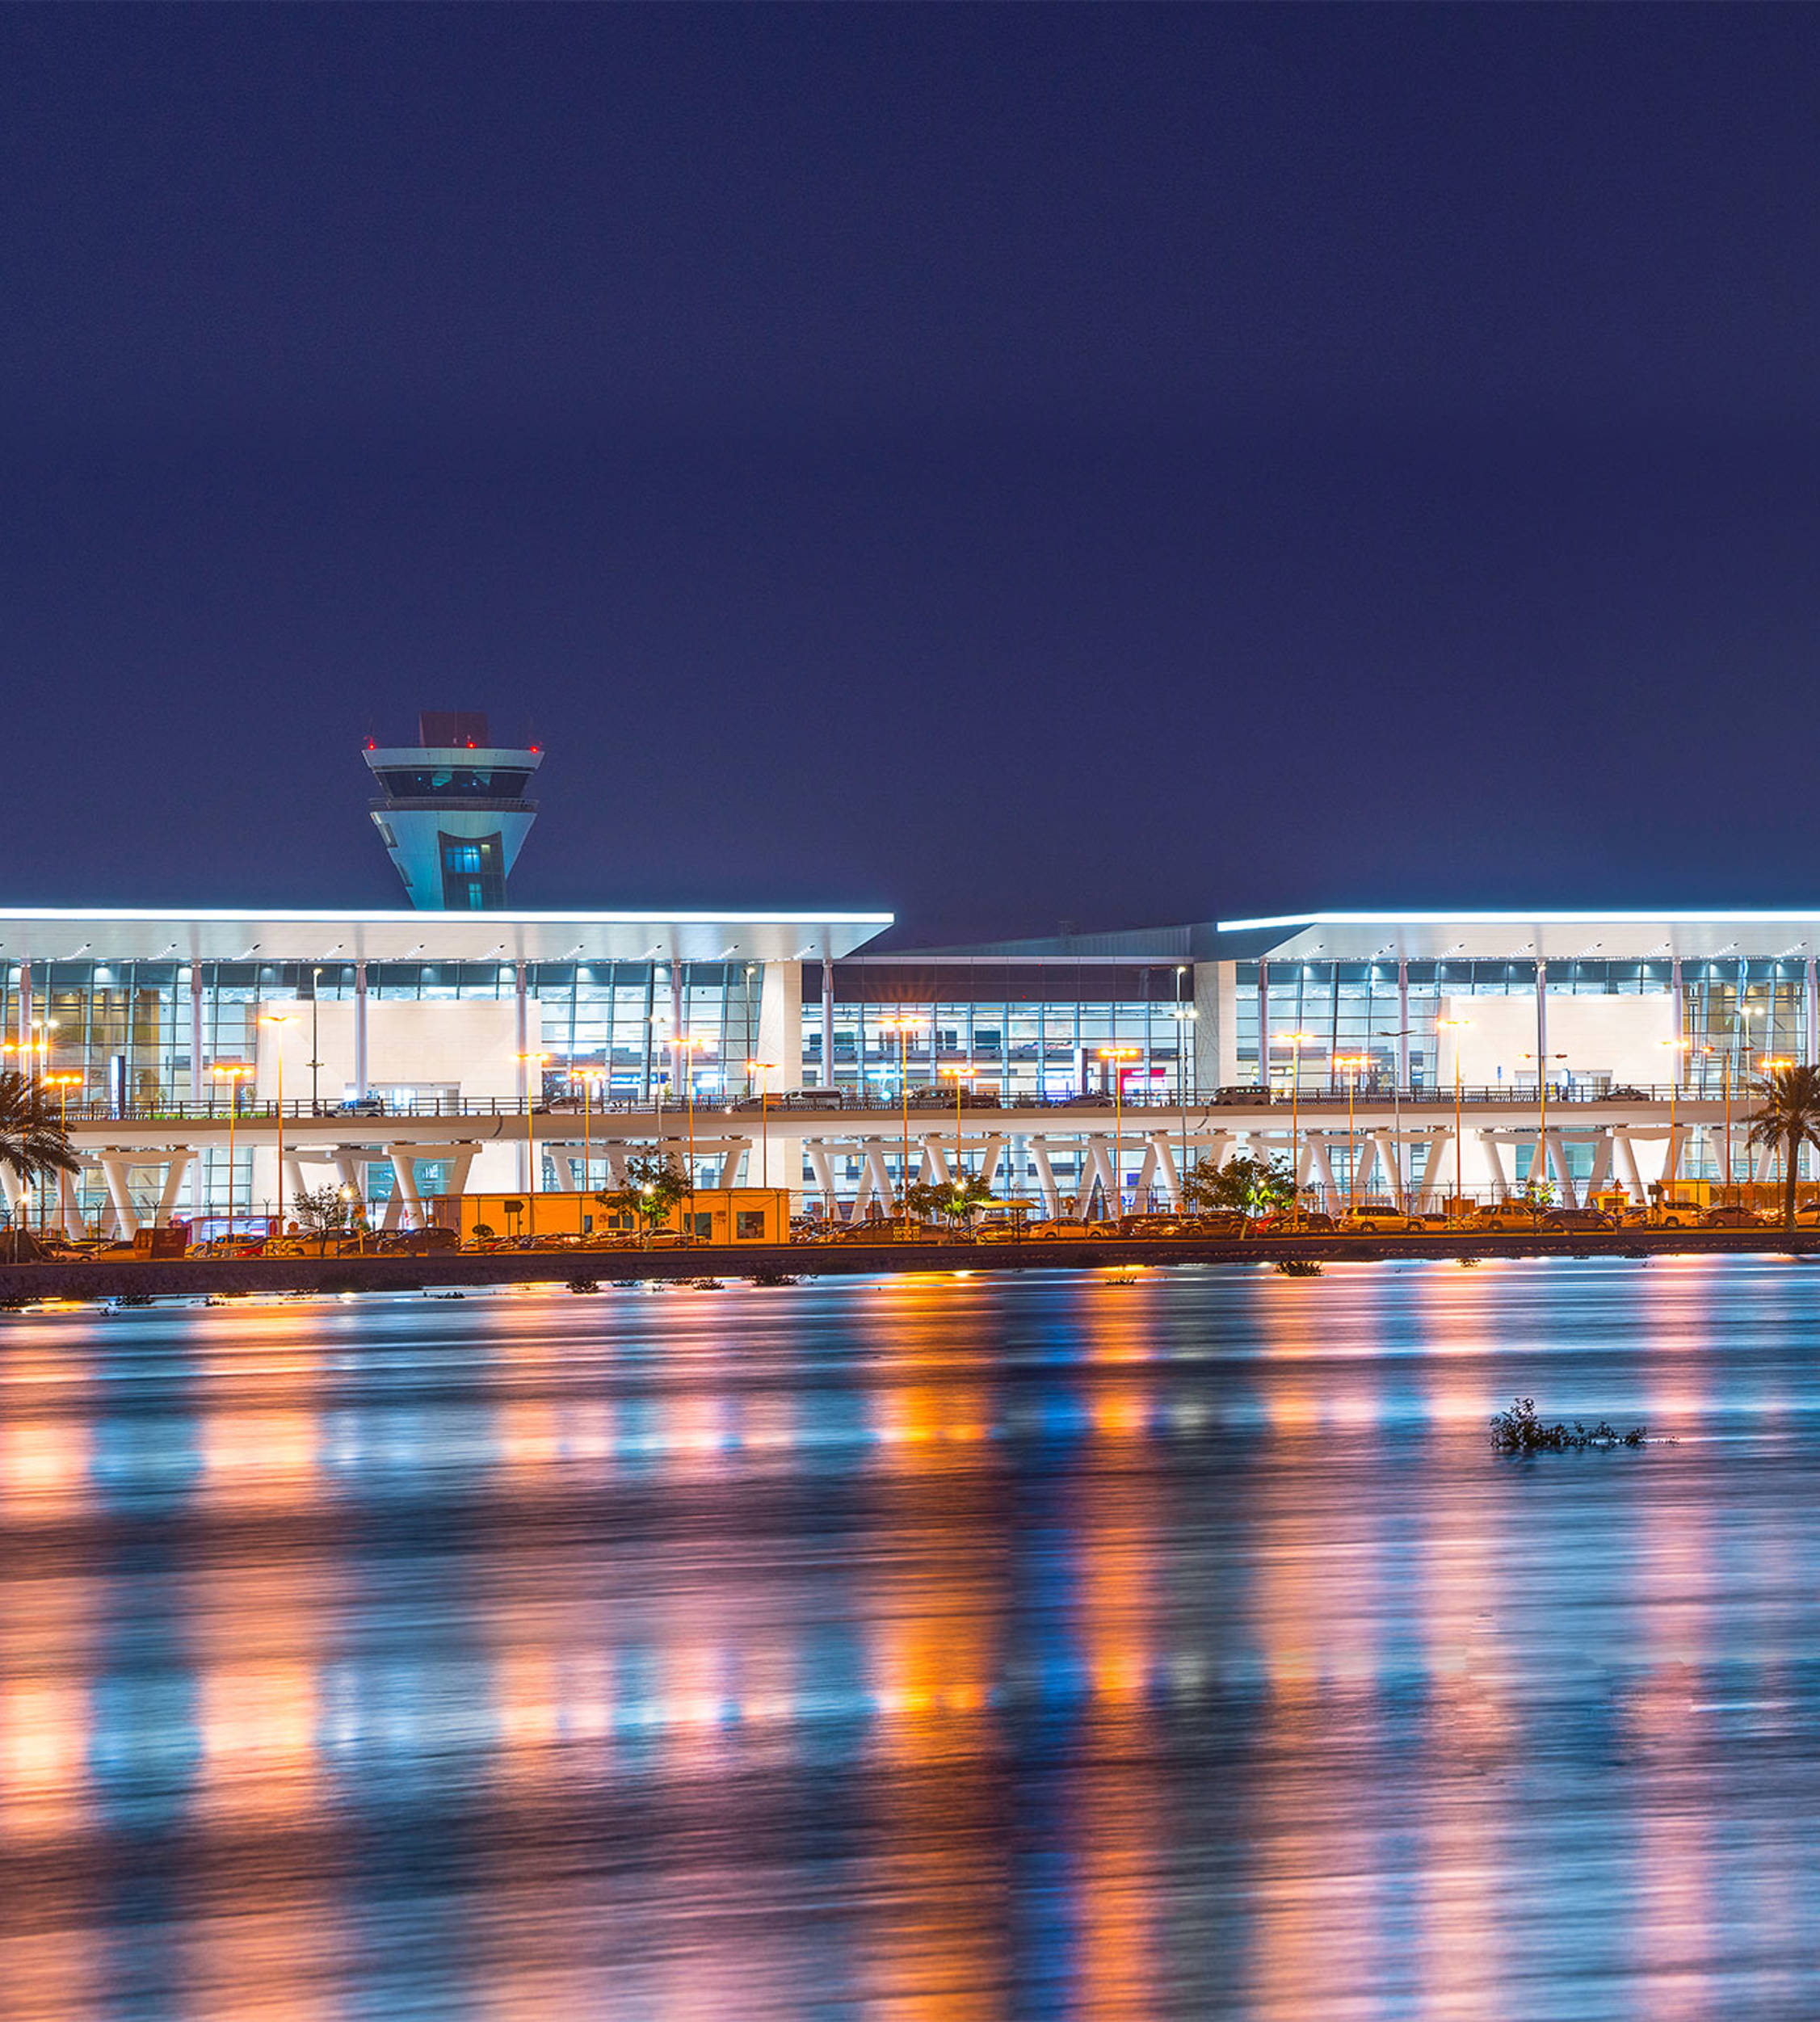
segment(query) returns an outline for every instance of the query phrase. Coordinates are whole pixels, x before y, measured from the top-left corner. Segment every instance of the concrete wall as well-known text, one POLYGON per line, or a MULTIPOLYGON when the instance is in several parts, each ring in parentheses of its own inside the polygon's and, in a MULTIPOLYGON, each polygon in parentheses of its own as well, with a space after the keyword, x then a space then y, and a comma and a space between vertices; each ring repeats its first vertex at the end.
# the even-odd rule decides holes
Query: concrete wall
MULTIPOLYGON (((465 1099, 515 1099, 519 1084, 513 999, 464 1001, 394 1001, 368 998, 368 1081, 375 1090, 403 1085, 453 1086, 465 1099)), ((309 1100, 311 1086, 312 1011, 306 999, 287 1007, 294 1021, 281 1028, 263 1024, 258 1028, 256 1090, 260 1100, 276 1099, 277 1050, 283 1045, 286 1101, 309 1100)), ((326 1001, 316 1007, 318 1069, 315 1082, 324 1103, 338 1103, 355 1082, 354 1004, 326 1001)))
MULTIPOLYGON (((1642 1087, 1675 1079, 1675 1054, 1661 1042, 1674 1037, 1674 1000, 1668 994, 1578 997, 1551 993, 1546 999, 1546 1049, 1551 1082, 1605 1074, 1617 1084, 1642 1087)), ((1445 997, 1440 1015, 1469 1020, 1463 1028, 1437 1032, 1438 1084, 1452 1083, 1456 1051, 1463 1082, 1468 1087, 1533 1087, 1536 1061, 1521 1057, 1538 1053, 1536 1004, 1533 997, 1481 996, 1445 997)))

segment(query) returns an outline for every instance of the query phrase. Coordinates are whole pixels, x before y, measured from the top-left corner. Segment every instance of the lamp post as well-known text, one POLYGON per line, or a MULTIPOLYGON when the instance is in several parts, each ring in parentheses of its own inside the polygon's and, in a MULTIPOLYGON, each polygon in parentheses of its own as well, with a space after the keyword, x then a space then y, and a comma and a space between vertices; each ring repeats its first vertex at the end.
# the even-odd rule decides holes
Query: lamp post
POLYGON ((1354 1204, 1356 1169, 1356 1096, 1360 1072, 1372 1063, 1370 1054, 1335 1056, 1331 1066, 1346 1072, 1348 1099, 1348 1157, 1346 1196, 1348 1209, 1354 1204))
POLYGON ((689 1202, 689 1238, 692 1242, 696 1234, 695 1199, 696 1186, 694 1114, 694 1057, 697 1052, 708 1047, 711 1042, 705 1035, 681 1035, 671 1041, 679 1055, 685 1078, 688 1155, 687 1190, 689 1202))
POLYGON ((1187 973, 1186 965, 1177 966, 1178 1001, 1171 1013, 1178 1022, 1178 1092, 1180 1129, 1180 1165, 1178 1175, 1177 1207, 1179 1212, 1187 1206, 1185 1191, 1187 1162, 1187 1143, 1186 1090, 1186 1061, 1192 1023, 1198 1015, 1195 1007, 1180 1002, 1180 978, 1187 973))
MULTIPOLYGON (((750 1087, 750 1077, 759 1074, 761 1105, 761 1186, 768 1191, 768 1073, 775 1070, 777 1063, 749 1058, 745 1064, 750 1087)), ((799 1181, 801 1160, 799 1156, 799 1181)))
POLYGON ((1140 1048, 1114 1046, 1099 1049, 1099 1058, 1112 1063, 1115 1096, 1115 1132, 1112 1158, 1113 1191, 1115 1196, 1113 1220, 1121 1218, 1123 1211, 1122 1147, 1122 1099, 1123 1062, 1141 1057, 1140 1048))
POLYGON ((276 1196, 280 1234, 283 1234, 284 1212, 283 1132, 284 1114, 284 1079, 283 1027, 296 1021, 292 1015, 271 1014, 262 1015, 258 1022, 278 1028, 275 1038, 277 1099, 276 1112, 276 1196))
POLYGON ((1299 1031, 1275 1035, 1269 1042, 1271 1047, 1288 1046, 1292 1053, 1291 1225, 1299 1230, 1300 1213, 1299 1154, 1299 1054, 1303 1046, 1318 1043, 1318 1035, 1299 1031))
POLYGON ((313 1114, 320 1113, 318 1073, 322 1063, 319 1058, 318 985, 322 969, 322 965, 313 965, 312 970, 311 1019, 312 1030, 312 1057, 308 1064, 311 1071, 313 1114))
POLYGON ((1547 1078, 1549 1061, 1566 1061, 1567 1055, 1564 1053, 1542 1055, 1525 1052, 1518 1055, 1520 1059, 1536 1063, 1539 1091, 1539 1124, 1537 1148, 1530 1176, 1532 1192, 1537 1184, 1547 1184, 1548 1157, 1546 1144, 1547 1078))
POLYGON ((210 1071, 216 1077, 227 1081, 229 1101, 227 1233, 230 1242, 233 1234, 232 1225, 233 1211, 235 1124, 237 1109, 239 1082, 255 1071, 247 1062, 213 1062, 210 1071))
MULTIPOLYGON (((1767 1091, 1771 1077, 1774 1072, 1791 1067, 1797 1064, 1793 1057, 1767 1055, 1759 1057, 1758 1063, 1759 1072, 1763 1078, 1767 1091)), ((1782 1144, 1779 1138, 1776 1146, 1776 1183, 1780 1189, 1781 1179, 1782 1144)), ((1751 1181, 1754 1205, 1757 1183, 1754 1177, 1751 1181)), ((1800 1147, 1797 1145, 1797 1158, 1800 1147)))
POLYGON ((534 1118, 536 1095, 533 1085, 533 1078, 540 1082, 542 1066, 552 1057, 544 1051, 520 1053, 514 1056, 526 1065, 525 1114, 528 1154, 527 1187, 527 1237, 535 1238, 535 1204, 539 1175, 534 1138, 534 1118))
MULTIPOLYGON (((1404 1153, 1401 1141, 1400 1102, 1402 1078, 1399 1062, 1393 1066, 1393 1146, 1397 1205, 1399 1213, 1407 1213, 1407 1195, 1404 1183, 1404 1153)), ((1406 1039, 1415 1033, 1419 1028, 1406 1027, 1397 1028, 1374 1028, 1374 1036, 1406 1039)))
MULTIPOLYGON (((1456 1093, 1456 1185, 1452 1213, 1449 1220, 1457 1220, 1463 1198, 1462 1164, 1463 1154, 1463 1125, 1461 1062, 1459 1045, 1457 1041, 1453 1044, 1456 1093)), ((1437 1028, 1459 1029, 1469 1027, 1473 1021, 1465 1019, 1436 1018, 1437 1028)))
MULTIPOLYGON (((83 1074, 67 1070, 47 1075, 43 1078, 46 1085, 56 1087, 59 1092, 60 1110, 60 1133, 67 1141, 67 1099, 70 1087, 81 1087, 84 1079, 83 1074)), ((59 1190, 61 1194, 62 1176, 59 1175, 59 1190)))
POLYGON ((591 1191, 591 1095, 597 1086, 607 1078, 607 1070, 600 1068, 586 1068, 577 1070, 571 1068, 570 1078, 580 1081, 582 1086, 584 1132, 583 1193, 591 1191))
POLYGON ((958 1190, 965 1184, 961 1158, 961 1130, 962 1083, 974 1075, 976 1070, 973 1063, 941 1065, 938 1070, 939 1074, 952 1078, 954 1083, 956 1126, 955 1158, 951 1184, 958 1190))
POLYGON ((1676 1052, 1678 1057, 1672 1064, 1670 1085, 1670 1133, 1663 1169, 1662 1190, 1664 1196, 1671 1193, 1674 1183, 1674 1168, 1679 1163, 1676 1117, 1678 1087, 1685 1068, 1687 1053, 1692 1049, 1692 1041, 1684 1037, 1680 1039, 1665 1039, 1658 1043, 1662 1047, 1676 1052))
POLYGON ((907 1082, 907 1037, 911 1030, 923 1030, 924 1021, 896 1014, 883 1017, 879 1022, 881 1028, 897 1032, 900 1051, 900 1099, 902 1125, 902 1162, 898 1193, 901 1215, 907 1220, 910 1211, 903 1198, 910 1183, 910 1137, 907 1082))

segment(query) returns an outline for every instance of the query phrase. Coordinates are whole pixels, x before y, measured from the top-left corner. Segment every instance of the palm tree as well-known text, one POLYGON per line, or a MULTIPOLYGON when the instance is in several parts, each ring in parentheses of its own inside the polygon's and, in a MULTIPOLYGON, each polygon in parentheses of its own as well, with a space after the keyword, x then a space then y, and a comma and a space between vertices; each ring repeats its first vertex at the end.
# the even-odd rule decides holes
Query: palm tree
POLYGON ((76 1171, 79 1165, 57 1112, 40 1087, 16 1070, 0 1071, 0 1164, 8 1165, 27 1183, 51 1174, 76 1171))
POLYGON ((1747 1143, 1753 1148, 1772 1146, 1783 1150, 1784 1168, 1784 1224, 1790 1231, 1794 1228, 1799 1150, 1804 1142, 1820 1149, 1820 1068, 1805 1064, 1773 1069, 1764 1082, 1764 1098, 1760 1106, 1744 1119, 1748 1126, 1747 1143))

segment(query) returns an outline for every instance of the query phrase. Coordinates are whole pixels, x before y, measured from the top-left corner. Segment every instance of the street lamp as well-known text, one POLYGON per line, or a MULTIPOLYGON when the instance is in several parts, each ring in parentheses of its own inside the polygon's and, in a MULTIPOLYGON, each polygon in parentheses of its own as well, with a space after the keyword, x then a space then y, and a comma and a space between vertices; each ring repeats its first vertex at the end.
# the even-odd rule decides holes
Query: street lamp
MULTIPOLYGON (((1198 1015, 1196 1007, 1181 1003, 1179 999, 1171 1008, 1171 1015, 1178 1021, 1177 1058, 1178 1061, 1178 1092, 1181 1139, 1181 1161, 1178 1175, 1177 1202, 1178 1210, 1187 1205, 1184 1192, 1187 1162, 1187 1143, 1186 1091, 1186 1061, 1192 1034, 1192 1024, 1198 1015)), ((1185 966, 1178 966, 1177 973, 1179 994, 1181 977, 1187 972, 1185 966)))
POLYGON ((534 1138, 534 1116, 536 1099, 532 1084, 534 1074, 540 1082, 541 1066, 552 1057, 546 1051, 518 1053, 514 1057, 525 1065, 526 1097, 525 1100, 528 1157, 527 1182, 528 1211, 526 1236, 535 1238, 535 1202, 539 1175, 534 1138))
POLYGON ((213 1062, 210 1071, 217 1078, 227 1080, 229 1105, 227 1234, 230 1242, 233 1236, 232 1220, 233 1209, 235 1125, 238 1101, 238 1082, 254 1074, 254 1067, 246 1062, 213 1062))
MULTIPOLYGON (((1404 1150, 1401 1140, 1400 1104, 1402 1074, 1400 1057, 1393 1068, 1393 1144, 1395 1188, 1398 1213, 1407 1213, 1407 1196, 1404 1182, 1404 1150)), ((1397 1028, 1374 1028, 1374 1036, 1393 1037, 1402 1040, 1414 1034, 1419 1028, 1406 1027, 1397 1028)))
POLYGON ((695 1204, 696 1185, 694 1118, 694 1057, 698 1052, 709 1047, 712 1041, 705 1035, 682 1035, 673 1039, 672 1045, 683 1057, 680 1062, 684 1070, 687 1116, 689 1224, 689 1238, 692 1242, 697 1232, 695 1204))
POLYGON ((963 1082, 973 1078, 977 1070, 973 1063, 942 1065, 938 1067, 938 1073, 952 1078, 955 1092, 956 1136, 954 1165, 951 1183, 958 1193, 964 1187, 965 1179, 961 1156, 961 1112, 963 1082))
POLYGON ((1536 1183, 1547 1184, 1548 1154, 1546 1144, 1547 1071, 1549 1061, 1566 1061, 1566 1053, 1539 1054, 1525 1052, 1518 1055, 1521 1060, 1535 1062, 1537 1070, 1540 1107, 1538 1139, 1536 1158, 1532 1164, 1530 1179, 1532 1192, 1536 1183))
MULTIPOLYGON (((750 1087, 750 1078, 755 1074, 759 1075, 761 1105, 761 1186, 768 1190, 768 1072, 775 1070, 777 1063, 749 1058, 745 1064, 750 1087)), ((799 1155, 799 1180, 801 1159, 799 1155)))
POLYGON ((283 1234, 284 1213, 283 1131, 284 1115, 284 1064, 282 1028, 296 1020, 291 1015, 268 1014, 261 1015, 257 1022, 279 1028, 275 1037, 277 1099, 276 1117, 276 1196, 280 1234, 283 1234))
POLYGON ((1115 1096, 1115 1133, 1112 1161, 1115 1197, 1114 1219, 1118 1219, 1123 1213, 1123 1187, 1120 1165, 1122 1149, 1122 1099, 1123 1062, 1141 1057, 1140 1048, 1114 1046, 1099 1049, 1099 1058, 1112 1063, 1115 1096))
MULTIPOLYGON (((69 1087, 81 1086, 85 1079, 82 1072, 64 1071, 42 1077, 45 1085, 57 1087, 59 1092, 60 1110, 60 1133, 67 1140, 67 1101, 69 1087)), ((60 1175, 59 1186, 61 1192, 61 1179, 60 1175)), ((66 1222, 65 1227, 66 1235, 68 1232, 66 1222)))
POLYGON ((1676 1118, 1678 1088, 1686 1066, 1686 1057, 1694 1042, 1684 1037, 1679 1039, 1665 1039, 1657 1042, 1663 1048, 1675 1051, 1678 1057, 1672 1064, 1670 1085, 1670 1135, 1661 1185, 1663 1196, 1672 1193, 1675 1167, 1679 1164, 1676 1118))
POLYGON ((584 1132, 583 1192, 588 1192, 592 1188, 591 1168, 591 1097, 596 1087, 607 1078, 607 1070, 597 1067, 578 1069, 571 1067, 568 1074, 571 1081, 579 1080, 582 1086, 584 1132))
MULTIPOLYGON (((1764 1055, 1759 1058, 1758 1064, 1759 1072, 1763 1078, 1767 1089, 1770 1078, 1776 1071, 1791 1067, 1797 1064, 1793 1057, 1764 1055)), ((1779 1186, 1781 1178, 1782 1145, 1779 1139, 1776 1144, 1776 1178, 1779 1186)), ((1752 1179, 1753 1204, 1755 1205, 1756 1181, 1752 1179)), ((1797 1143, 1796 1155, 1798 1161, 1800 1146, 1797 1143)))
MULTIPOLYGON (((1461 1061, 1459 1044, 1456 1040, 1453 1045, 1456 1092, 1456 1185, 1452 1213, 1449 1220, 1457 1220, 1463 1198, 1462 1167, 1463 1145, 1461 1061)), ((1470 1026, 1473 1021, 1461 1018, 1436 1018, 1437 1028, 1461 1029, 1470 1026)))
MULTIPOLYGON (((1292 1080, 1291 1213, 1292 1228, 1299 1230, 1300 1199, 1299 1169, 1299 1054, 1303 1046, 1319 1043, 1319 1035, 1299 1031, 1275 1035, 1269 1041, 1270 1047, 1287 1046, 1292 1049, 1292 1080)), ((1266 1076, 1268 1072, 1267 1052, 1266 1076)))
POLYGON ((1334 1068, 1346 1071, 1348 1099, 1348 1159, 1346 1193, 1348 1209, 1354 1204, 1356 1167, 1355 1117, 1356 1096, 1360 1072, 1372 1064, 1372 1056, 1366 1054, 1335 1057, 1331 1063, 1334 1068))
POLYGON ((907 1083, 907 1040, 910 1032, 924 1029, 925 1021, 893 1013, 878 1020, 881 1028, 897 1032, 900 1052, 900 1097, 902 1120, 902 1164, 898 1192, 901 1214, 907 1220, 910 1210, 903 1198, 910 1183, 910 1140, 907 1083))

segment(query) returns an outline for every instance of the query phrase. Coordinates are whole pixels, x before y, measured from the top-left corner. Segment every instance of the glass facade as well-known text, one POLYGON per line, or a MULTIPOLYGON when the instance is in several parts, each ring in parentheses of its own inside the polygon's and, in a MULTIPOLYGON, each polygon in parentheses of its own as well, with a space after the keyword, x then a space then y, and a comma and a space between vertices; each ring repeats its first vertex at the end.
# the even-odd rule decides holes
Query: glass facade
POLYGON ((1148 1091, 1163 1096, 1195 1092, 1192 977, 1175 965, 1145 966, 1065 963, 1019 965, 864 962, 835 965, 831 1073, 823 1061, 819 970, 805 970, 802 1083, 883 1096, 897 1094, 902 1072, 913 1088, 944 1083, 942 1069, 971 1066, 971 1084, 1007 1102, 1019 1098, 1057 1099, 1111 1091, 1114 1063, 1101 1053, 1117 1049, 1127 1096, 1148 1091))
MULTIPOLYGON (((350 1001, 356 986, 353 964, 204 963, 200 971, 202 1061, 200 1082, 191 1066, 193 973, 189 964, 81 961, 31 965, 32 1015, 47 1042, 37 1063, 44 1071, 79 1072, 84 1079, 72 1103, 148 1112, 220 1096, 208 1070, 213 1061, 254 1060, 258 1018, 276 1010, 308 1018, 309 1003, 350 1001)), ((526 965, 526 990, 535 1048, 551 1057, 544 1069, 549 1093, 561 1092, 569 1068, 599 1068, 607 1075, 601 1092, 607 1100, 643 1101, 679 1076, 670 1040, 679 1030, 696 1040, 696 1087, 701 1094, 749 1091, 746 1062, 756 1054, 764 972, 757 964, 544 963, 526 965)), ((516 972, 511 964, 410 962, 368 965, 370 1002, 513 1000, 516 972)), ((20 1019, 20 969, 8 964, 1 994, 6 1034, 16 1040, 20 1019)), ((340 1100, 340 1087, 323 1091, 324 1099, 340 1100)))
MULTIPOLYGON (((1395 1075, 1405 998, 1397 964, 1274 961, 1236 964, 1235 1032, 1238 1085, 1288 1087, 1297 1073, 1305 1091, 1343 1087, 1346 1073, 1332 1064, 1338 1058, 1369 1057, 1361 1085, 1388 1087, 1395 1075), (1267 1014, 1271 1039, 1267 1076, 1259 1068, 1259 1032, 1267 1014)), ((1793 958, 1777 961, 1684 961, 1680 966, 1680 1027, 1687 1043, 1682 1083, 1692 1092, 1719 1092, 1727 1078, 1741 1084, 1765 1055, 1799 1060, 1806 1058, 1807 1006, 1805 962, 1793 958)), ((1535 999, 1537 969, 1529 961, 1409 962, 1406 965, 1409 1085, 1419 1089, 1435 1085, 1443 1002, 1474 995, 1535 999)), ((1662 961, 1556 961, 1547 964, 1545 985, 1550 1002, 1560 997, 1673 996, 1675 965, 1662 961)), ((1659 1082, 1674 1079, 1665 1064, 1659 1082)))

